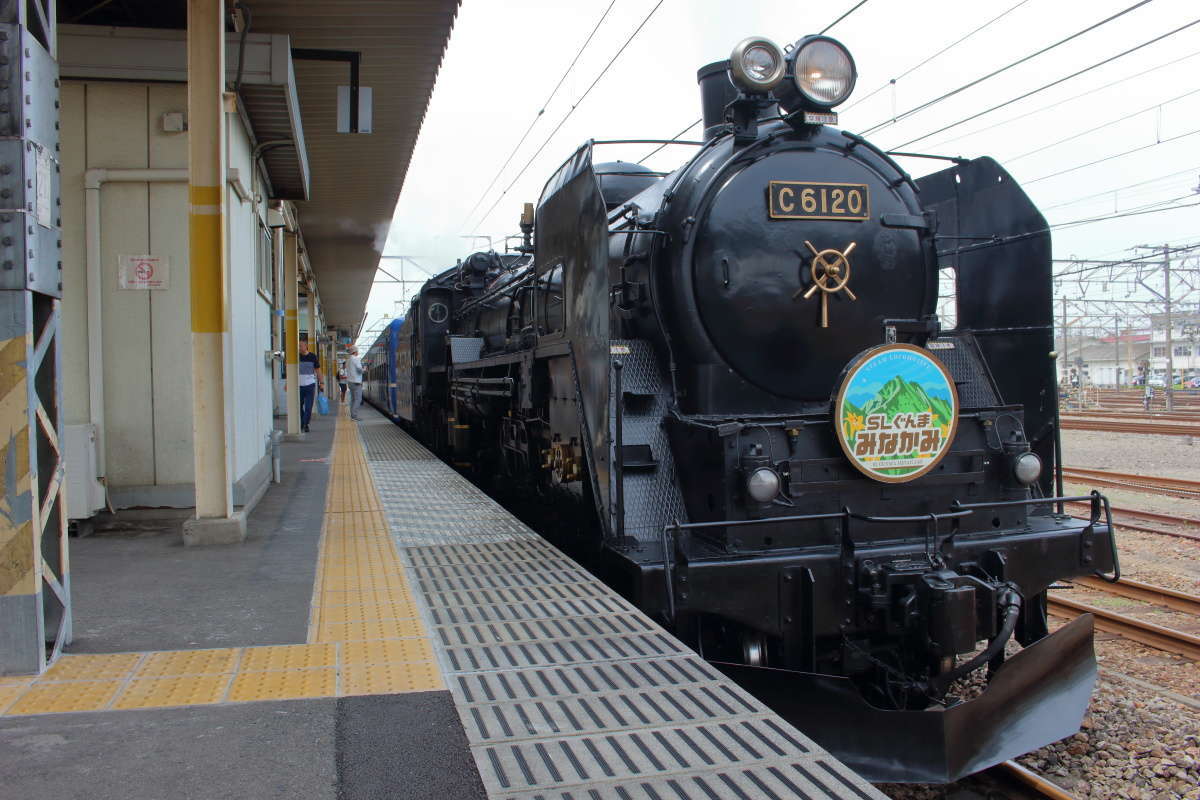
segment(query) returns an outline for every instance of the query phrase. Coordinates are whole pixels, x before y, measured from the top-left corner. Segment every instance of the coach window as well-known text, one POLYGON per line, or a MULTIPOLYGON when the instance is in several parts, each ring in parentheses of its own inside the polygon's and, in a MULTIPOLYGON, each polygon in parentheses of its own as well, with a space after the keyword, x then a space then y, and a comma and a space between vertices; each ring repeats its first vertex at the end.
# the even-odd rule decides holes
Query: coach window
POLYGON ((553 332, 562 331, 565 327, 563 293, 563 266, 559 264, 550 269, 539 281, 541 300, 540 304, 542 311, 541 327, 547 332, 553 332))

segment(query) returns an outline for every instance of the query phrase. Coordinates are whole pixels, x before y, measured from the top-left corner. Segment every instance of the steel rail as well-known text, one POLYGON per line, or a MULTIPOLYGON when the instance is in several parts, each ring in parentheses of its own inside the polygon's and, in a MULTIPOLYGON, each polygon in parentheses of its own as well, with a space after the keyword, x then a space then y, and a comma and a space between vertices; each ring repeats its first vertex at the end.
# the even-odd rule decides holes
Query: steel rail
POLYGON ((1071 582, 1077 585, 1155 605, 1165 606, 1174 610, 1200 616, 1200 596, 1193 595, 1167 588, 1132 580, 1124 577, 1114 584, 1092 577, 1074 578, 1071 582))
MULTIPOLYGON (((1122 508, 1113 506, 1111 511, 1124 517, 1131 517, 1160 522, 1173 525, 1186 525, 1200 527, 1200 520, 1192 518, 1175 516, 1153 512, 1122 508)), ((1155 534, 1196 541, 1200 541, 1200 534, 1195 533, 1184 530, 1166 530, 1155 527, 1149 527, 1132 522, 1127 519, 1117 518, 1114 523, 1119 527, 1155 534)), ((1090 509, 1087 503, 1069 502, 1064 505, 1082 509, 1090 509)))
POLYGON ((1188 497, 1200 496, 1200 481, 1156 476, 1148 476, 1102 470, 1089 469, 1066 466, 1064 470, 1064 478, 1074 479, 1099 485, 1127 488, 1140 491, 1176 493, 1188 497))
POLYGON ((1178 423, 1160 423, 1098 419, 1068 415, 1061 415, 1061 422, 1063 429, 1085 430, 1175 436, 1200 436, 1200 419, 1196 424, 1178 423))
POLYGON ((1053 593, 1048 598, 1048 612, 1052 615, 1069 619, 1088 613, 1094 615, 1096 628, 1157 649, 1178 654, 1195 661, 1200 661, 1200 637, 1140 620, 1105 609, 1065 598, 1053 593))
POLYGON ((1075 796, 1071 794, 1047 779, 1014 761, 1010 760, 997 765, 993 769, 1005 777, 1035 791, 1038 795, 1057 800, 1076 800, 1075 796))
POLYGON ((1099 407, 1091 407, 1084 409, 1063 409, 1063 413, 1074 417, 1103 418, 1115 418, 1127 421, 1142 421, 1149 422, 1160 421, 1183 422, 1200 422, 1200 409, 1190 411, 1178 410, 1169 413, 1158 411, 1146 412, 1140 403, 1103 408, 1099 407))

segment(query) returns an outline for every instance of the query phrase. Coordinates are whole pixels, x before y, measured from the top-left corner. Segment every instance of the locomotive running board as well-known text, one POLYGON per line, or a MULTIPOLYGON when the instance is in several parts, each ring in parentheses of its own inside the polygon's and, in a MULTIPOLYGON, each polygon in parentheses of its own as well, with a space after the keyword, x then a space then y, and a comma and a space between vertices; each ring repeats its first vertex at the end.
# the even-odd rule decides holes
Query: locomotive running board
POLYGON ((1093 618, 1086 613, 1007 660, 980 696, 947 708, 919 711, 887 711, 870 706, 848 678, 722 663, 717 667, 870 782, 948 783, 1076 733, 1090 702, 1097 674, 1093 645, 1093 618))

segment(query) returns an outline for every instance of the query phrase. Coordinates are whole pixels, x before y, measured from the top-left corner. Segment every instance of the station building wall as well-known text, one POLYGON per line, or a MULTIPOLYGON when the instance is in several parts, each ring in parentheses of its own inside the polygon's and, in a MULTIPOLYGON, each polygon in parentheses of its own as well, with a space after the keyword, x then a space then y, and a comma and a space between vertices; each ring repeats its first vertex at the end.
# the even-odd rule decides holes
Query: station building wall
MULTIPOLYGON (((190 300, 188 253, 188 186, 180 182, 107 182, 100 189, 103 357, 104 445, 110 500, 118 506, 194 506, 190 300), (169 258, 169 288, 161 290, 122 290, 117 283, 121 255, 149 255, 169 258)), ((63 373, 65 422, 69 425, 89 422, 88 326, 84 174, 90 168, 188 168, 187 132, 164 132, 163 114, 187 111, 186 84, 66 81, 61 88, 63 263, 63 373)), ((267 232, 261 184, 251 167, 251 141, 238 115, 226 115, 228 164, 237 171, 248 196, 243 200, 227 182, 226 253, 229 266, 229 335, 226 355, 227 407, 236 504, 242 505, 270 478, 265 444, 272 428, 271 373, 263 354, 271 348, 272 281, 262 284, 261 259, 275 257, 268 244, 264 254, 261 239, 267 232)))

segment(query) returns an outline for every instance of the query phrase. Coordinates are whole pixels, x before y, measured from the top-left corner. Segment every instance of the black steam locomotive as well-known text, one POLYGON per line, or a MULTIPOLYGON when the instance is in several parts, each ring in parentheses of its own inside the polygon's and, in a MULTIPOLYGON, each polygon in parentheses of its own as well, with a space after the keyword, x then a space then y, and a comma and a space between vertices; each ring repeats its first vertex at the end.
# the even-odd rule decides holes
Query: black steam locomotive
POLYGON ((706 131, 692 159, 667 175, 631 163, 594 163, 591 141, 564 163, 521 219, 524 243, 515 253, 476 252, 425 284, 393 343, 371 351, 381 382, 367 394, 454 465, 541 510, 539 527, 668 629, 871 780, 948 781, 1077 731, 1096 677, 1090 616, 1048 635, 1046 589, 1058 579, 1119 570, 1106 500, 1093 494, 1088 520, 1063 514, 1061 481, 1043 464, 1060 465, 1052 329, 1050 239, 1044 219, 1008 174, 990 158, 961 161, 916 181, 870 141, 831 127, 856 78, 850 53, 829 37, 809 36, 785 52, 766 39, 749 39, 699 74, 706 131), (939 271, 954 274, 956 323, 947 329, 936 316, 939 271))

